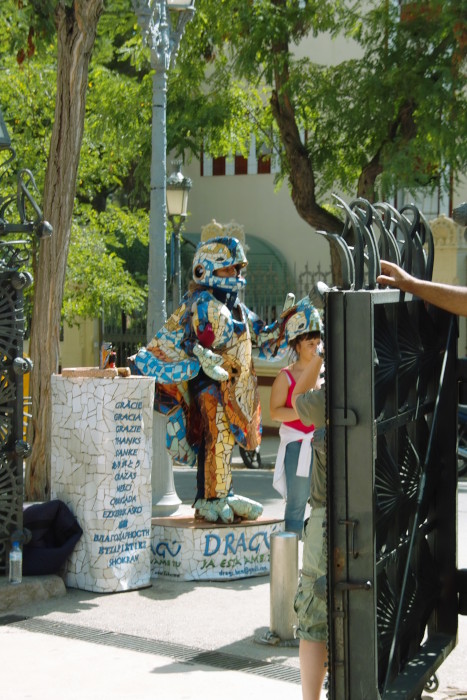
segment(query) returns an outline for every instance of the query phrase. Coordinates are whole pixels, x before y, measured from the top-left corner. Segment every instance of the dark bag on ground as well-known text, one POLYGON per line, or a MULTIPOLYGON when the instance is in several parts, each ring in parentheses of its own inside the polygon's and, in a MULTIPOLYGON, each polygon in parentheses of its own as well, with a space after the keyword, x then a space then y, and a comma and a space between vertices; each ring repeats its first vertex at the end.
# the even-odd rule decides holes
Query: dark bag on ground
POLYGON ((75 517, 66 504, 57 499, 46 502, 25 507, 23 513, 23 527, 28 529, 31 533, 31 540, 23 546, 23 575, 45 575, 57 573, 73 550, 83 532, 75 517))

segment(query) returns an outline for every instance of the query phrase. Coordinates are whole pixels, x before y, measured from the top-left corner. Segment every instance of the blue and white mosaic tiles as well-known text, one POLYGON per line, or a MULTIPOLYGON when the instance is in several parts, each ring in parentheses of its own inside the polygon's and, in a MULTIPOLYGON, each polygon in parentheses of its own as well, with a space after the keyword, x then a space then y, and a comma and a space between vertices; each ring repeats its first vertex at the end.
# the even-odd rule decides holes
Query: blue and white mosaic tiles
POLYGON ((77 518, 83 530, 83 534, 67 563, 65 581, 67 586, 95 592, 113 592, 134 589, 149 585, 152 499, 151 483, 154 380, 146 377, 105 378, 53 375, 52 380, 52 429, 51 496, 65 502, 77 518))
POLYGON ((151 576, 183 581, 196 580, 224 581, 270 574, 270 538, 272 534, 284 531, 284 521, 262 518, 233 525, 217 525, 183 516, 173 516, 169 518, 154 518, 152 522, 151 565, 151 576))

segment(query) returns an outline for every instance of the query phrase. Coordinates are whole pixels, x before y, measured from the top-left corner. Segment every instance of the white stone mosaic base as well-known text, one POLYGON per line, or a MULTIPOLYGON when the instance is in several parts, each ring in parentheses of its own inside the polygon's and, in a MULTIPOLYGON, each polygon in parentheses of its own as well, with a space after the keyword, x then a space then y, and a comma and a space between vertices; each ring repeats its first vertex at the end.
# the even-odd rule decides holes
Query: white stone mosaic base
POLYGON ((233 525, 221 525, 204 523, 185 516, 167 518, 153 518, 152 523, 151 566, 151 576, 155 578, 160 577, 184 581, 199 580, 222 581, 270 574, 270 538, 272 534, 284 531, 284 520, 260 519, 233 525))
POLYGON ((67 377, 55 374, 52 378, 52 427, 51 496, 65 502, 74 514, 83 530, 83 534, 67 563, 65 582, 67 586, 95 592, 116 592, 148 586, 150 582, 150 557, 152 494, 151 487, 154 380, 142 377, 114 378, 67 377))

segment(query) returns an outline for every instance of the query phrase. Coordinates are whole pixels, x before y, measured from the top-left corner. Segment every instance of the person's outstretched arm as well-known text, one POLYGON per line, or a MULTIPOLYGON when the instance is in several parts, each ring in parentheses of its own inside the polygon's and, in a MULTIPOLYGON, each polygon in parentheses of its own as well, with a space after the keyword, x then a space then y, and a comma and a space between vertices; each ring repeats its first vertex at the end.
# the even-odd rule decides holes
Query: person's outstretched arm
POLYGON ((381 274, 376 278, 379 284, 398 288, 402 291, 411 293, 429 303, 457 315, 463 316, 467 316, 467 288, 422 280, 412 276, 397 265, 387 261, 381 260, 381 274))

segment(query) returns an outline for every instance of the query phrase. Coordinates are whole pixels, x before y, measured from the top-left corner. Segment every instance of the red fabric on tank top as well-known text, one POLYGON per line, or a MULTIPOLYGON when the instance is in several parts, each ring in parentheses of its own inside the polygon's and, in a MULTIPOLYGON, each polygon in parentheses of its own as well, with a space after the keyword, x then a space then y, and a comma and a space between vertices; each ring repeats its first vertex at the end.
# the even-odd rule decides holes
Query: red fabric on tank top
MULTIPOLYGON (((285 406, 292 409, 292 404, 291 397, 296 384, 294 377, 288 369, 285 368, 280 371, 284 371, 289 379, 289 384, 288 393, 285 406)), ((308 426, 304 425, 298 418, 292 421, 284 421, 284 424, 297 430, 299 430, 305 433, 309 433, 314 431, 314 425, 308 426)))

